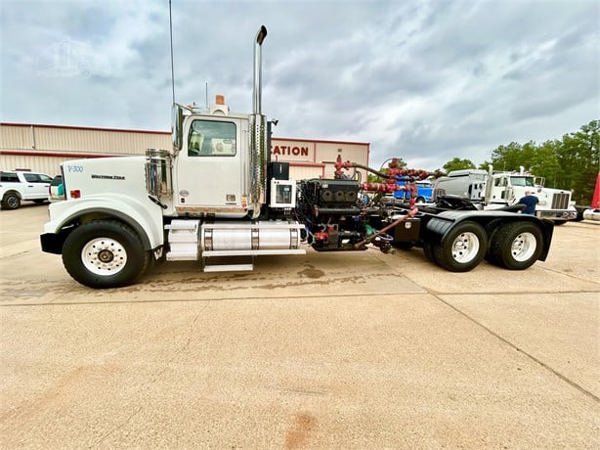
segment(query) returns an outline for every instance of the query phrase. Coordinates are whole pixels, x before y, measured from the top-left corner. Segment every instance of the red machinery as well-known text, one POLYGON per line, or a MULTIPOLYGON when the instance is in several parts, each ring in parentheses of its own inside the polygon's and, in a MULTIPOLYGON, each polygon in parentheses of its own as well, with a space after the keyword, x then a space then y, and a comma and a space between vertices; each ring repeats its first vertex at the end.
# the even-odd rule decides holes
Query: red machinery
POLYGON ((335 165, 335 169, 334 178, 341 179, 345 177, 343 171, 352 168, 361 168, 373 173, 387 180, 385 183, 375 183, 365 182, 361 184, 361 190, 368 192, 374 192, 391 194, 397 191, 406 191, 410 193, 410 199, 409 201, 410 209, 413 209, 416 201, 417 193, 417 188, 413 181, 423 180, 432 175, 429 171, 414 169, 406 169, 399 166, 399 161, 396 157, 390 161, 385 172, 378 172, 365 166, 349 161, 343 162, 340 154, 338 155, 335 165), (396 183, 401 177, 405 184, 400 185, 396 183))

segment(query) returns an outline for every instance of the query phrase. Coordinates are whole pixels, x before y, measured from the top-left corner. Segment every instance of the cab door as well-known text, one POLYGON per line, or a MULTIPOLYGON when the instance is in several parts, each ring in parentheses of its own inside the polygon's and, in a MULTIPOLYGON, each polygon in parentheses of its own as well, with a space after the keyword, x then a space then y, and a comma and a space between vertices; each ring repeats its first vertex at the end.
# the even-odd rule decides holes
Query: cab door
POLYGON ((187 138, 179 155, 177 166, 177 194, 176 209, 181 212, 192 213, 245 213, 244 171, 243 166, 245 161, 243 139, 247 134, 247 121, 237 118, 226 117, 198 116, 191 120, 185 130, 187 138))

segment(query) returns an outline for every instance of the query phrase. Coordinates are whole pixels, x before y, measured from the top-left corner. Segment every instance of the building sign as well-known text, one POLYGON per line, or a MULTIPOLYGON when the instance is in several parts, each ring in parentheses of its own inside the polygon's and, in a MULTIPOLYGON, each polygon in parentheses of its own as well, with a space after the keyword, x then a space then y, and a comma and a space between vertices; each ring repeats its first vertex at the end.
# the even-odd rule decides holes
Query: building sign
POLYGON ((278 139, 272 139, 271 152, 271 157, 273 161, 288 161, 292 162, 296 161, 313 162, 315 155, 315 144, 311 142, 294 141, 278 139))

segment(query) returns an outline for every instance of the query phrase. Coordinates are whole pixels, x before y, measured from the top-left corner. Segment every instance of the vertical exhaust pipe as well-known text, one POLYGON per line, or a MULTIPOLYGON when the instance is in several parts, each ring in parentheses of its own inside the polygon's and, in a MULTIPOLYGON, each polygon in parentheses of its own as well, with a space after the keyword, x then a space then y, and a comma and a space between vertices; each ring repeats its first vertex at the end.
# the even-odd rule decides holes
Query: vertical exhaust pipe
POLYGON ((262 74, 262 64, 261 60, 262 54, 262 44, 267 35, 267 29, 263 24, 257 33, 254 51, 254 84, 253 107, 253 114, 261 114, 262 80, 261 81, 262 74))
POLYGON ((262 204, 266 191, 266 170, 267 152, 271 150, 267 148, 267 142, 266 121, 261 111, 261 83, 262 65, 261 60, 262 44, 267 35, 267 29, 263 24, 256 35, 254 51, 254 78, 253 113, 250 119, 250 124, 251 134, 250 138, 249 185, 250 203, 252 211, 252 219, 258 219, 260 215, 262 204))

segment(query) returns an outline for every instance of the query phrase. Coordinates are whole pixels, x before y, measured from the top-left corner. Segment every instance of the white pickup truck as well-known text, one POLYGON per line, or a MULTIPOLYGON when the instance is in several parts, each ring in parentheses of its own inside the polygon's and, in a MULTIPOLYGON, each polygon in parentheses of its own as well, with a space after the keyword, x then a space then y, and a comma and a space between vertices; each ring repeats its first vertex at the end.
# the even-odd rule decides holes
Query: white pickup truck
POLYGON ((2 209, 18 209, 22 201, 33 201, 41 204, 48 200, 49 186, 53 178, 46 174, 27 171, 0 171, 0 202, 2 209))

